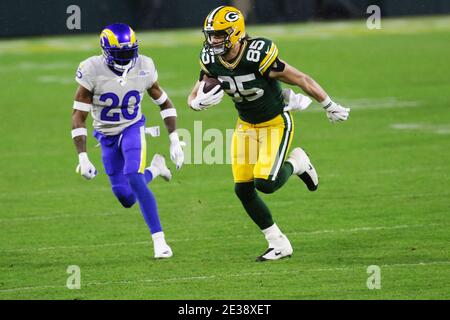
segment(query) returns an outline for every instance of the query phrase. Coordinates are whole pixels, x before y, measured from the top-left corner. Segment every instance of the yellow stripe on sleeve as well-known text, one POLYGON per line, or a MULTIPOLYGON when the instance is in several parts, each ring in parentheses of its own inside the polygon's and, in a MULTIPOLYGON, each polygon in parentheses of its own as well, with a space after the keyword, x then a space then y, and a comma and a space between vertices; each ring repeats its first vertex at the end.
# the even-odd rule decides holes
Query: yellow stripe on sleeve
POLYGON ((275 45, 275 49, 272 53, 269 58, 266 62, 259 70, 261 74, 264 74, 266 71, 272 64, 277 58, 278 56, 278 50, 275 45))
POLYGON ((272 43, 266 55, 262 61, 260 63, 259 68, 263 68, 262 67, 267 61, 270 57, 273 52, 276 48, 275 44, 273 43, 272 43))

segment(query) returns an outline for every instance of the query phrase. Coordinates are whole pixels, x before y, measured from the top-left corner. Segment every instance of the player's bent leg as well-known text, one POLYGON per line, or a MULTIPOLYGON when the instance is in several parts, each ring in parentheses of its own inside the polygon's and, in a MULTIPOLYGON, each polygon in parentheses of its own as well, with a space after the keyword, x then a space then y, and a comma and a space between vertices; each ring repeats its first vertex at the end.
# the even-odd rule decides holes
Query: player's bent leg
POLYGON ((292 165, 284 161, 287 155, 293 136, 293 121, 291 115, 287 112, 264 124, 264 127, 259 128, 258 134, 258 138, 260 142, 258 160, 254 168, 255 186, 258 191, 268 194, 275 192, 287 182, 293 171, 292 165))
POLYGON ((113 193, 122 205, 123 207, 128 208, 132 207, 136 203, 136 198, 130 186, 126 177, 121 173, 120 174, 110 175, 109 177, 111 184, 113 193))
POLYGON ((264 193, 269 194, 273 193, 282 187, 286 183, 293 172, 293 168, 291 164, 285 162, 281 168, 276 178, 272 179, 271 177, 266 178, 255 178, 255 186, 257 190, 264 193))
POLYGON ((118 146, 119 136, 102 136, 98 133, 98 140, 100 141, 102 149, 102 160, 105 171, 109 178, 113 193, 123 207, 128 208, 132 207, 137 200, 130 187, 127 179, 123 174, 124 159, 118 146))
POLYGON ((236 183, 235 186, 235 192, 245 209, 247 213, 250 217, 258 226, 262 230, 267 228, 274 224, 271 213, 269 209, 263 201, 258 195, 256 191, 254 186, 254 182, 236 183))
POLYGON ((145 170, 146 156, 146 144, 145 140, 144 127, 132 127, 124 129, 121 148, 124 159, 123 173, 127 178, 129 184, 138 201, 143 216, 152 234, 154 248, 155 258, 168 258, 172 256, 172 252, 164 239, 164 235, 158 214, 156 199, 151 191, 148 187, 144 174, 145 170))
POLYGON ((281 167, 276 177, 270 176, 266 177, 255 175, 255 186, 258 191, 268 194, 273 193, 282 187, 286 183, 293 172, 293 167, 291 163, 285 161, 281 167))
POLYGON ((297 175, 306 185, 309 190, 313 191, 317 190, 319 181, 318 175, 308 156, 304 150, 298 147, 293 149, 291 153, 286 161, 292 165, 293 169, 293 174, 297 175))
POLYGON ((150 190, 147 185, 143 174, 139 173, 131 173, 126 175, 129 184, 139 203, 146 222, 149 227, 152 234, 162 231, 162 229, 158 215, 156 200, 153 194, 150 190))

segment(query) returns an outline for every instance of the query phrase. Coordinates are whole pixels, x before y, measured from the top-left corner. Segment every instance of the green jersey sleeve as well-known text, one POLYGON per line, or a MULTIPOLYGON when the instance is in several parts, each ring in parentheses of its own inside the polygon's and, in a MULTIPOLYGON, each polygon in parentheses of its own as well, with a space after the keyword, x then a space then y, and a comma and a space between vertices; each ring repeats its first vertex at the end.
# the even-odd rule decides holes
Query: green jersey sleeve
POLYGON ((248 48, 247 57, 247 61, 253 61, 257 67, 258 71, 261 75, 265 75, 270 70, 270 66, 275 62, 278 57, 278 49, 274 42, 268 39, 262 38, 256 38, 251 41, 248 48))

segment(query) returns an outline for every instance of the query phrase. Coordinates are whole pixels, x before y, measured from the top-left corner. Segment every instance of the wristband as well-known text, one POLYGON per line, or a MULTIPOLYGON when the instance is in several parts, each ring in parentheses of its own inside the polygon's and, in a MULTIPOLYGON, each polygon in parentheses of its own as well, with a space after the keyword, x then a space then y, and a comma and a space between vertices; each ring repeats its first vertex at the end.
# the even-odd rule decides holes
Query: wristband
POLYGON ((322 102, 320 102, 322 106, 326 109, 331 105, 332 101, 328 95, 322 102))
POLYGON ((163 92, 161 96, 157 99, 156 100, 152 98, 152 100, 155 104, 160 105, 162 105, 168 98, 168 94, 167 96, 166 92, 162 91, 163 92))
POLYGON ((71 131, 72 139, 78 136, 85 135, 83 136, 87 136, 87 129, 82 127, 78 128, 76 128, 71 131))
POLYGON ((170 117, 177 117, 177 113, 175 108, 167 108, 169 109, 165 109, 160 112, 161 118, 164 119, 170 117))
POLYGON ((92 104, 89 104, 77 101, 74 101, 73 105, 73 109, 80 110, 80 111, 89 112, 91 110, 92 106, 92 104))

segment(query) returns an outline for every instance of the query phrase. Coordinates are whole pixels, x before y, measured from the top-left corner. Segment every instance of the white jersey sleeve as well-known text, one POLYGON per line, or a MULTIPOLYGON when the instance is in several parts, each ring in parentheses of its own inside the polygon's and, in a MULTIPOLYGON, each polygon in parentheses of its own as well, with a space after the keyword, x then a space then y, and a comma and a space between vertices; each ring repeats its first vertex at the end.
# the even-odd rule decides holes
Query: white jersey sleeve
POLYGON ((91 92, 95 91, 94 90, 95 84, 95 72, 94 67, 92 64, 92 60, 90 59, 86 59, 80 63, 78 68, 76 74, 75 80, 82 86, 91 92))
POLYGON ((153 86, 153 85, 158 79, 158 73, 156 69, 156 67, 153 61, 150 57, 144 56, 140 56, 142 59, 142 69, 149 73, 146 75, 145 80, 145 88, 148 89, 153 86))

